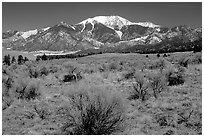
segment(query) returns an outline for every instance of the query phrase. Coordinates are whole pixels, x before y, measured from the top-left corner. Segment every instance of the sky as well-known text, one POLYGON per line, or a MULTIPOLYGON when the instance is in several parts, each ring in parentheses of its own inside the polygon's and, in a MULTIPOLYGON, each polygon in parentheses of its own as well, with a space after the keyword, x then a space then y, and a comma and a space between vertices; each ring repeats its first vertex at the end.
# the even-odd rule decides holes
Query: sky
POLYGON ((167 27, 172 27, 180 25, 186 25, 194 28, 202 26, 202 2, 181 2, 179 3, 175 2, 171 3, 167 2, 143 2, 145 3, 139 2, 104 2, 106 3, 98 2, 93 3, 89 2, 84 3, 82 2, 75 2, 77 3, 69 2, 15 2, 2 2, 2 31, 13 30, 24 31, 38 28, 42 28, 54 25, 62 21, 72 25, 80 22, 88 18, 97 16, 102 15, 117 15, 127 19, 130 21, 135 22, 149 21, 162 26, 167 27))

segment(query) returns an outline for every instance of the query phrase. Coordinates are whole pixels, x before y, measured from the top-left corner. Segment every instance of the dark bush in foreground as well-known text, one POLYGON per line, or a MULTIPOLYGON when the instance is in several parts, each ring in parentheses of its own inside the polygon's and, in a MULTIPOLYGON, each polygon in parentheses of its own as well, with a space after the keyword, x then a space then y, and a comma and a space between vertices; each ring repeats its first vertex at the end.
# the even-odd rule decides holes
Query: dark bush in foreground
POLYGON ((12 88, 13 80, 14 79, 10 76, 8 76, 2 75, 2 110, 4 110, 9 107, 12 103, 13 101, 13 97, 12 97, 10 89, 12 88))
POLYGON ((130 96, 129 99, 141 99, 139 100, 143 101, 147 100, 148 92, 148 84, 145 80, 143 76, 139 75, 136 75, 135 78, 135 83, 133 83, 133 88, 134 90, 132 91, 130 96))
POLYGON ((68 95, 70 101, 69 108, 66 113, 66 121, 63 125, 61 129, 62 134, 92 135, 103 135, 112 134, 116 132, 122 128, 122 124, 124 121, 123 108, 121 103, 121 99, 118 98, 114 96, 111 96, 103 91, 98 90, 100 89, 95 88, 93 92, 84 91, 82 90, 73 92, 68 95))
POLYGON ((29 100, 31 99, 35 99, 41 95, 41 93, 39 91, 39 82, 37 80, 26 78, 21 78, 17 80, 15 84, 15 89, 16 97, 19 99, 25 99, 29 100))
POLYGON ((82 79, 81 72, 82 71, 78 71, 74 72, 77 68, 75 68, 67 74, 63 75, 61 79, 61 81, 65 82, 69 82, 76 81, 74 82, 78 81, 82 79))
POLYGON ((155 76, 151 77, 151 80, 150 85, 153 91, 153 96, 156 98, 158 98, 158 96, 162 91, 166 90, 167 86, 166 79, 160 74, 156 74, 158 75, 153 75, 155 76))
POLYGON ((37 101, 33 106, 33 108, 36 114, 43 120, 47 118, 51 115, 51 112, 49 104, 45 101, 37 101))
POLYGON ((170 70, 166 72, 165 75, 169 86, 179 85, 184 83, 185 81, 184 76, 184 72, 177 71, 173 70, 170 70))

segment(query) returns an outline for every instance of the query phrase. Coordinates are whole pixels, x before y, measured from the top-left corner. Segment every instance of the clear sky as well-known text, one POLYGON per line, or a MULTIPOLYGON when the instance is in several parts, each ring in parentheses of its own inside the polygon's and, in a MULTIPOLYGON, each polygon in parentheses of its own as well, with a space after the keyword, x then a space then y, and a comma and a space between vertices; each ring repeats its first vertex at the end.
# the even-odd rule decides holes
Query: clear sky
POLYGON ((12 30, 16 30, 23 31, 37 28, 41 28, 51 26, 63 21, 69 24, 74 24, 78 23, 87 18, 96 16, 101 15, 118 15, 129 20, 133 22, 149 21, 159 25, 170 27, 181 25, 186 25, 194 28, 202 26, 202 3, 200 2, 193 3, 193 2, 184 3, 180 2, 181 3, 155 2, 154 3, 148 2, 126 2, 128 3, 120 2, 116 2, 110 3, 108 2, 104 3, 98 2, 94 3, 88 2, 84 3, 80 2, 73 3, 69 2, 37 2, 33 3, 29 2, 28 3, 22 2, 16 2, 18 3, 10 2, 2 2, 2 31, 12 30))

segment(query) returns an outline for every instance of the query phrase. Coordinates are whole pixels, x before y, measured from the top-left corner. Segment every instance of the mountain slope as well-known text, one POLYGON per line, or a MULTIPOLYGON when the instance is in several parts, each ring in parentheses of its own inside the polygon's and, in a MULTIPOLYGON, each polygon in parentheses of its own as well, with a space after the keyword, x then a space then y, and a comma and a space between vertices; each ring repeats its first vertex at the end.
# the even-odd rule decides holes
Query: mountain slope
POLYGON ((152 48, 152 46, 160 44, 164 45, 162 47, 171 45, 175 40, 177 44, 185 45, 187 43, 191 43, 198 40, 202 40, 202 29, 200 28, 193 29, 184 25, 171 28, 163 27, 159 25, 156 25, 150 22, 142 22, 136 23, 128 20, 119 16, 98 16, 86 19, 76 24, 72 25, 66 24, 65 22, 61 22, 53 26, 40 29, 35 29, 23 32, 15 31, 8 31, 2 34, 3 48, 18 50, 31 51, 45 50, 54 51, 77 51, 91 49, 105 49, 110 48, 120 50, 126 49, 130 49, 135 46, 141 47, 142 45, 147 48, 152 48))

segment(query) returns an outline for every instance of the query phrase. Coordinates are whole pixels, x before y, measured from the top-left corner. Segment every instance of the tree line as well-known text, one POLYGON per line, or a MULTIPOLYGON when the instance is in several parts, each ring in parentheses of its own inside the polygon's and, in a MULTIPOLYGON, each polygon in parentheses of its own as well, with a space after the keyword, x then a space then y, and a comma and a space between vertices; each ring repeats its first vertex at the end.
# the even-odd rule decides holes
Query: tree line
POLYGON ((7 55, 5 55, 3 59, 3 64, 5 65, 9 65, 10 66, 12 64, 18 63, 20 65, 26 62, 26 61, 30 61, 29 60, 27 57, 23 57, 22 55, 20 55, 18 57, 16 61, 15 56, 12 57, 12 60, 9 54, 7 55))

